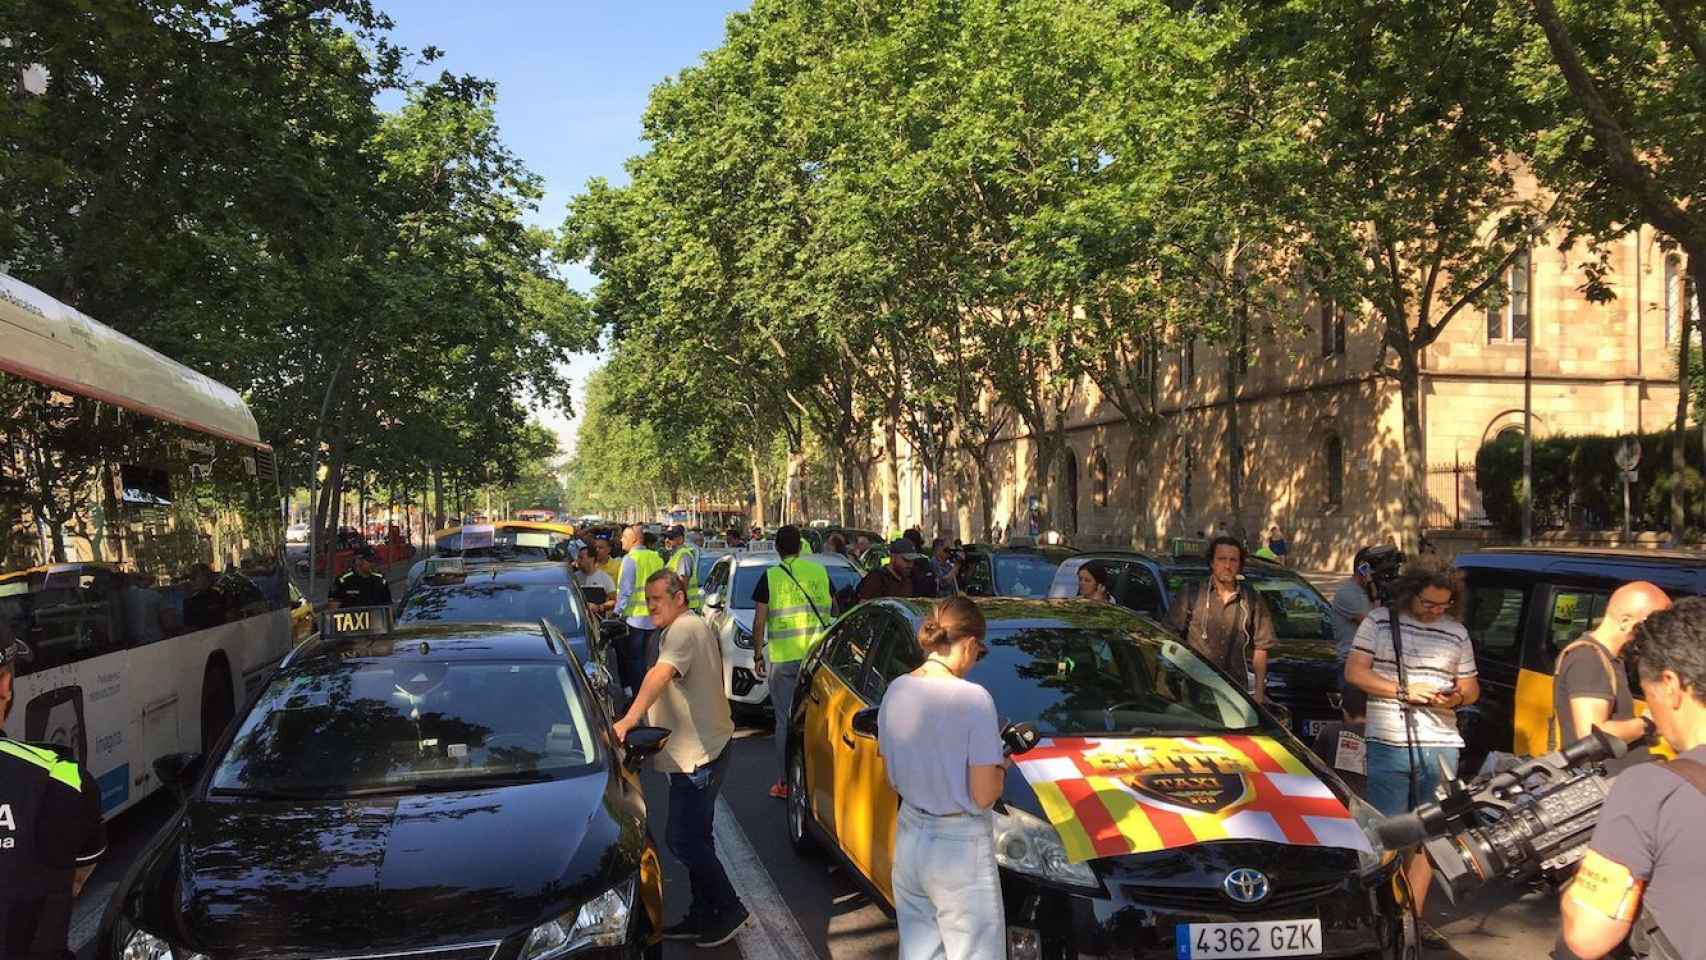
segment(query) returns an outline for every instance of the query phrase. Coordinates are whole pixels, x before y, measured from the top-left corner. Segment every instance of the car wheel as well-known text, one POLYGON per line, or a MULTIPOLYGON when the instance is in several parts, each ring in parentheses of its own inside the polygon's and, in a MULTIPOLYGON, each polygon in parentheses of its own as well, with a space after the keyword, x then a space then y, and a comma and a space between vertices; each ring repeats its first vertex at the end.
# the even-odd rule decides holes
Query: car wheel
POLYGON ((816 851, 816 844, 809 830, 810 802, 806 786, 803 749, 796 746, 789 754, 788 771, 787 827, 791 843, 796 853, 802 855, 810 855, 816 851))
POLYGON ((235 706, 229 670, 222 662, 211 662, 205 670, 202 692, 201 717, 201 751, 204 757, 211 755, 212 749, 233 719, 235 706))

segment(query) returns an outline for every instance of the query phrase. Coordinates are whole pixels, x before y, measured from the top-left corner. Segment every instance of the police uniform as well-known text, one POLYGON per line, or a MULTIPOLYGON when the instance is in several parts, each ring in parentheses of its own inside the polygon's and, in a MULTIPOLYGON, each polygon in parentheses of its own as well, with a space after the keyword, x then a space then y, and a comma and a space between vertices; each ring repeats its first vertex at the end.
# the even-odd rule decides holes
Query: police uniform
POLYGON ((389 606, 392 601, 390 590, 385 578, 376 572, 365 575, 353 569, 338 577, 329 594, 329 600, 337 601, 341 607, 358 607, 389 606))
POLYGON ((12 960, 60 960, 71 956, 67 946, 72 918, 74 873, 97 862, 106 849, 98 786, 85 769, 48 747, 38 747, 0 736, 0 956, 12 960))

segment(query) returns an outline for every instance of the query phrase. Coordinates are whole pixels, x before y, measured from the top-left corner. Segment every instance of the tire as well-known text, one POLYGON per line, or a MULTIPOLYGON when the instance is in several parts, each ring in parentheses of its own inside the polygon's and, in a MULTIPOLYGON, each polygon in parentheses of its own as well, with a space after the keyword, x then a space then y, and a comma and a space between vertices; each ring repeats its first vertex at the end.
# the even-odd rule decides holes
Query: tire
POLYGON ((204 674, 201 708, 201 752, 204 757, 210 756, 213 748, 233 720, 235 708, 234 697, 229 669, 221 662, 215 661, 209 663, 204 674))
POLYGON ((788 778, 789 796, 787 800, 787 826, 790 842, 797 855, 810 856, 817 852, 817 844, 811 833, 809 822, 811 816, 809 794, 806 788, 806 778, 802 748, 796 746, 788 755, 788 778))

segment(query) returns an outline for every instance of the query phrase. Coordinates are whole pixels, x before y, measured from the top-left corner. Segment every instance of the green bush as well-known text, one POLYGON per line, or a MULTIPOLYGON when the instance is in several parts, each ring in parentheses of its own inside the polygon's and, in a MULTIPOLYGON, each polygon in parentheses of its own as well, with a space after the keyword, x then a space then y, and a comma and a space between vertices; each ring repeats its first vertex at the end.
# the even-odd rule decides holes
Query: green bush
MULTIPOLYGON (((1534 528, 1540 530, 1569 527, 1607 529, 1622 526, 1622 487, 1614 455, 1623 436, 1552 436, 1533 443, 1534 528)), ((1522 437, 1514 433, 1500 436, 1484 444, 1476 455, 1476 478, 1489 521, 1508 535, 1518 535, 1521 525, 1522 437)), ((1669 530, 1670 518, 1669 497, 1675 481, 1671 462, 1674 434, 1670 431, 1639 435, 1642 454, 1638 480, 1631 487, 1631 523, 1638 530, 1669 530)), ((1695 425, 1685 435, 1685 455, 1688 461, 1682 477, 1687 525, 1698 527, 1701 523, 1701 434, 1695 425)))

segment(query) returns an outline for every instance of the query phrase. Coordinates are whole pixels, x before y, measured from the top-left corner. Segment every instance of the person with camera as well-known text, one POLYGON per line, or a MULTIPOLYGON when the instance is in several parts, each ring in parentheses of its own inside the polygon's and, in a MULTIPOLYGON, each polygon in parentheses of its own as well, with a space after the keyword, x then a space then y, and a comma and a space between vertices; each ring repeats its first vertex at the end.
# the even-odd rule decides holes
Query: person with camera
POLYGON ((1353 560, 1352 575, 1337 588, 1331 599, 1331 620, 1335 638, 1335 650, 1341 674, 1357 630, 1367 614, 1379 604, 1373 588, 1372 569, 1366 561, 1371 548, 1365 547, 1358 550, 1353 560))
POLYGON ((1628 940, 1635 955, 1693 960, 1706 960, 1706 911, 1700 910, 1701 890, 1706 883, 1706 765, 1706 598, 1689 597, 1651 615, 1635 629, 1636 664, 1643 694, 1658 733, 1678 752, 1671 762, 1641 764, 1625 770, 1614 781, 1581 864, 1561 897, 1563 939, 1571 952, 1585 960, 1606 956, 1628 940))
MULTIPOLYGON (((1651 583, 1636 581, 1621 586, 1611 594, 1599 624, 1563 648, 1556 659, 1553 680, 1554 721, 1548 728, 1548 751, 1567 748, 1589 734, 1596 726, 1630 743, 1650 737, 1652 720, 1636 717, 1623 654, 1638 627, 1649 615, 1672 605, 1667 593, 1651 583)), ((1612 774, 1652 758, 1644 745, 1631 748, 1624 756, 1605 763, 1612 774)))
POLYGON ((857 588, 857 600, 861 602, 885 597, 908 598, 916 596, 916 579, 913 572, 914 565, 923 562, 925 558, 917 552, 911 540, 903 537, 896 539, 890 544, 888 562, 873 568, 861 578, 857 588))
POLYGON ((938 600, 917 634, 926 659, 916 670, 896 678, 886 690, 878 714, 878 744, 890 783, 902 801, 895 834, 892 884, 902 960, 974 960, 1006 956, 1006 924, 989 811, 1002 794, 1007 766, 995 703, 987 689, 964 678, 987 651, 985 618, 974 603, 962 596, 938 600))
POLYGON ((957 576, 964 554, 961 548, 949 544, 945 538, 938 537, 933 540, 931 566, 936 585, 936 596, 950 596, 958 592, 957 576))
MULTIPOLYGON (((1452 568, 1430 557, 1411 562, 1391 585, 1391 606, 1376 608, 1358 626, 1343 679, 1368 694, 1365 734, 1368 801, 1387 817, 1401 815, 1434 798, 1442 766, 1455 772, 1463 742, 1456 723, 1456 708, 1474 703, 1481 695, 1472 644, 1465 628, 1451 614, 1460 606, 1462 579, 1452 568), (1398 611, 1397 630, 1393 630, 1392 611, 1398 611)), ((1443 936, 1420 920, 1433 873, 1428 859, 1419 852, 1412 854, 1406 866, 1418 927, 1424 944, 1437 950, 1447 947, 1443 936)))

